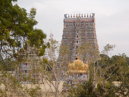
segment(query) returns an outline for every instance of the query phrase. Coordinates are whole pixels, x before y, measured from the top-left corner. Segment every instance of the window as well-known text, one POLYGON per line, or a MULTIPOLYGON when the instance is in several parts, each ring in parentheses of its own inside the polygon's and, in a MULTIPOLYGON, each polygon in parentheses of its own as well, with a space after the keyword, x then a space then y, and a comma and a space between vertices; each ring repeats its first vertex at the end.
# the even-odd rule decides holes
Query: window
POLYGON ((72 24, 75 26, 75 23, 72 24))
POLYGON ((77 37, 78 39, 78 36, 77 37))
POLYGON ((86 75, 83 75, 83 78, 86 78, 86 75))
POLYGON ((81 77, 82 75, 82 73, 78 74, 78 77, 81 77))
POLYGON ((77 42, 78 44, 78 41, 77 42))
POLYGON ((25 73, 27 73, 27 70, 25 70, 25 73))

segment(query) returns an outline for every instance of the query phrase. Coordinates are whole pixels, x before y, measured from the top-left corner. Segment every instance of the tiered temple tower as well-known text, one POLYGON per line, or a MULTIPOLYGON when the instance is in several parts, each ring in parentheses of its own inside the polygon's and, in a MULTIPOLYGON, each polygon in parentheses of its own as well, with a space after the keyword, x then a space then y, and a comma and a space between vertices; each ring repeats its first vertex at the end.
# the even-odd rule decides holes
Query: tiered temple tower
POLYGON ((31 83, 33 79, 33 83, 42 83, 41 80, 41 73, 37 70, 39 70, 39 64, 38 66, 40 59, 36 54, 36 50, 32 47, 29 47, 28 45, 27 50, 23 50, 19 51, 19 52, 21 56, 24 61, 23 60, 19 66, 18 70, 16 70, 16 78, 22 83, 31 83), (28 79, 29 78, 31 79, 28 79))
MULTIPOLYGON (((62 38, 62 42, 61 45, 65 45, 67 46, 69 50, 68 55, 69 62, 73 62, 73 61, 77 60, 77 56, 79 56, 82 61, 84 62, 88 61, 86 60, 90 58, 95 58, 95 52, 97 53, 96 55, 99 55, 99 52, 98 47, 96 34, 95 21, 95 14, 93 13, 88 15, 82 14, 70 15, 65 14, 64 17, 64 26, 62 38)), ((59 60, 61 56, 62 55, 59 55, 59 60)))

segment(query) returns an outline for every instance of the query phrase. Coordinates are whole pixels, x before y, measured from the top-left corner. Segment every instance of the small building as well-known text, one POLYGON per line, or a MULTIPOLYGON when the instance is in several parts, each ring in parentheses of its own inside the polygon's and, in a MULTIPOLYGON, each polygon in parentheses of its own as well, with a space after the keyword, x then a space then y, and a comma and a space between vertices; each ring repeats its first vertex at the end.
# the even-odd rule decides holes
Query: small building
POLYGON ((78 56, 77 59, 77 61, 76 59, 73 63, 69 63, 68 66, 68 72, 67 70, 68 77, 66 79, 66 83, 69 85, 75 86, 77 84, 81 84, 86 81, 87 81, 89 77, 88 70, 88 63, 84 64, 86 63, 82 63, 84 62, 80 60, 78 56))

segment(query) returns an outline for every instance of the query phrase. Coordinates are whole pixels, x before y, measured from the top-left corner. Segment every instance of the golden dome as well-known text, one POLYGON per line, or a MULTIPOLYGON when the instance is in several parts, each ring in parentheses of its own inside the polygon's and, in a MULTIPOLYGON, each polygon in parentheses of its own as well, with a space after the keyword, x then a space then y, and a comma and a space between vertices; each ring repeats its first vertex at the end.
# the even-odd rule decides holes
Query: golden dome
POLYGON ((80 60, 78 56, 77 60, 76 60, 72 63, 70 64, 69 62, 68 68, 69 68, 68 72, 69 72, 78 73, 76 72, 81 73, 86 73, 88 70, 87 71, 88 67, 88 63, 84 64, 83 61, 80 60))
POLYGON ((82 62, 79 58, 72 63, 76 66, 80 65, 81 66, 84 64, 83 61, 82 62))

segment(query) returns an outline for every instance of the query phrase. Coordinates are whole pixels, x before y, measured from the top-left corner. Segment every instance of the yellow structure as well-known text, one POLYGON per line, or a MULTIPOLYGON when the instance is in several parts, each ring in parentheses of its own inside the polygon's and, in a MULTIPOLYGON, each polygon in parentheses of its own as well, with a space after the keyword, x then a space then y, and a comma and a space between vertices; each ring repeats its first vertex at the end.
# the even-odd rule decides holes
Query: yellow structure
POLYGON ((67 70, 68 77, 66 79, 67 84, 74 86, 75 85, 76 87, 76 84, 80 84, 88 80, 89 75, 88 70, 88 63, 84 64, 83 61, 80 60, 78 56, 77 59, 77 61, 76 59, 73 63, 69 63, 68 66, 68 72, 67 70))
POLYGON ((77 61, 76 59, 73 63, 69 63, 68 65, 68 69, 70 69, 66 72, 69 73, 88 73, 88 63, 84 64, 83 61, 80 60, 78 56, 77 59, 77 61))

